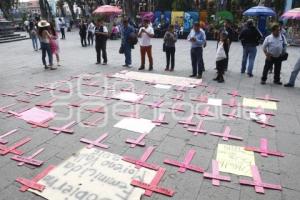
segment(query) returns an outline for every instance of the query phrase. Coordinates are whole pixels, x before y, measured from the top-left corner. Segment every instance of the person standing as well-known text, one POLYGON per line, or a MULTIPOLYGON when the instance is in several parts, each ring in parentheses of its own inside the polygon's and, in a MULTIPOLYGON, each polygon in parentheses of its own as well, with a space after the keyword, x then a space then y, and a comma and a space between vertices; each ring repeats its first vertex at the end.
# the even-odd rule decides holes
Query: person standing
MULTIPOLYGON (((224 25, 219 31, 220 33, 225 32, 229 33, 228 34, 229 45, 229 49, 230 51, 230 47, 232 42, 234 38, 234 32, 232 28, 231 29, 231 24, 230 20, 226 20, 224 21, 224 25)), ((228 52, 227 58, 226 61, 225 70, 226 72, 228 68, 229 58, 229 50, 228 52)))
POLYGON ((147 19, 145 19, 144 22, 143 27, 141 27, 139 31, 138 36, 140 39, 140 45, 141 61, 141 65, 139 69, 140 70, 144 70, 145 68, 145 58, 146 54, 147 54, 149 61, 149 71, 152 71, 153 69, 153 64, 152 51, 151 38, 154 37, 154 31, 152 27, 150 26, 149 25, 150 21, 147 19))
POLYGON ((59 61, 60 63, 59 51, 60 49, 59 48, 58 35, 56 31, 55 30, 54 24, 52 23, 50 23, 49 31, 52 36, 50 40, 50 46, 52 55, 55 55, 56 56, 57 66, 60 66, 59 61))
POLYGON ((88 37, 87 35, 88 39, 88 45, 92 45, 91 44, 93 45, 94 41, 95 27, 94 23, 92 22, 94 21, 91 21, 88 26, 88 30, 87 28, 88 32, 88 37))
POLYGON ((131 43, 130 38, 132 34, 135 34, 134 29, 129 23, 128 18, 124 18, 123 21, 123 26, 121 29, 122 42, 120 50, 120 54, 121 53, 123 52, 125 56, 125 65, 122 66, 125 67, 132 67, 131 64, 132 64, 131 53, 131 49, 133 48, 133 44, 131 43))
POLYGON ((38 33, 36 25, 34 25, 34 26, 30 31, 30 37, 32 41, 33 49, 36 51, 38 51, 39 47, 38 46, 38 33))
POLYGON ((175 63, 175 44, 177 41, 177 34, 176 34, 174 25, 170 25, 168 30, 167 31, 164 36, 164 49, 166 53, 166 58, 167 64, 165 70, 166 71, 174 71, 175 63), (171 61, 171 69, 170 66, 170 59, 171 61))
POLYGON ((193 26, 193 30, 191 30, 190 34, 189 34, 187 39, 191 42, 191 60, 192 62, 193 74, 189 76, 191 77, 196 77, 201 79, 204 70, 203 61, 203 46, 205 43, 205 37, 203 33, 200 28, 200 25, 197 21, 193 26))
POLYGON ((59 22, 58 23, 61 33, 61 39, 65 39, 65 22, 60 18, 59 17, 59 22))
POLYGON ((226 32, 221 32, 219 38, 220 36, 220 40, 218 43, 216 55, 216 61, 217 77, 214 79, 212 80, 217 81, 220 83, 223 83, 224 81, 224 77, 223 77, 226 64, 227 54, 228 56, 229 46, 228 33, 226 32))
POLYGON ((39 34, 41 46, 42 52, 42 61, 45 68, 46 69, 48 69, 50 67, 51 70, 54 70, 57 69, 53 67, 53 57, 51 51, 50 44, 50 40, 52 37, 50 34, 48 30, 50 25, 47 21, 43 20, 41 20, 38 24, 39 30, 39 34), (49 64, 49 66, 47 66, 46 59, 46 53, 48 54, 49 64))
POLYGON ((288 83, 283 86, 287 87, 293 87, 295 86, 295 82, 300 70, 300 58, 299 58, 294 67, 293 72, 292 70, 291 75, 288 83))
POLYGON ((266 56, 265 64, 261 80, 261 84, 266 84, 268 73, 271 67, 274 65, 274 84, 281 85, 283 84, 280 80, 281 67, 282 63, 281 57, 286 51, 287 42, 284 36, 280 34, 280 28, 278 24, 273 24, 271 28, 272 33, 268 36, 265 39, 263 45, 263 50, 266 56))
POLYGON ((253 69, 256 56, 257 52, 257 47, 259 44, 260 39, 261 41, 262 36, 260 32, 258 30, 254 25, 254 23, 252 19, 251 19, 247 21, 247 25, 246 26, 242 31, 239 37, 239 41, 240 39, 243 47, 243 57, 242 62, 241 73, 244 74, 247 68, 247 73, 249 77, 253 77, 253 69), (248 61, 248 68, 246 66, 248 61))
POLYGON ((82 47, 86 47, 87 45, 86 37, 87 33, 87 27, 83 20, 82 19, 79 25, 79 34, 81 39, 81 43, 82 47))
POLYGON ((106 45, 108 37, 108 30, 106 26, 104 26, 104 24, 103 20, 98 19, 96 25, 95 31, 96 43, 97 61, 96 65, 101 63, 101 54, 102 52, 103 64, 104 65, 108 64, 107 63, 107 58, 106 45))

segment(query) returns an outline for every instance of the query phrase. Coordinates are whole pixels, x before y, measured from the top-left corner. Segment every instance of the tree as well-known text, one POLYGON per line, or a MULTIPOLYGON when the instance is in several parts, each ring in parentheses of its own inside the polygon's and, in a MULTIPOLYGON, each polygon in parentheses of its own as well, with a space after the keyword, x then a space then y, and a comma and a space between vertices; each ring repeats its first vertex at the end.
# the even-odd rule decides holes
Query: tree
POLYGON ((4 0, 6 1, 0 0, 0 10, 3 12, 4 18, 8 19, 12 19, 11 10, 14 7, 18 5, 18 0, 4 0))
POLYGON ((127 16, 128 17, 132 19, 136 17, 137 10, 136 9, 136 4, 135 2, 137 1, 131 0, 123 0, 123 9, 124 9, 127 16))
POLYGON ((39 2, 41 13, 42 18, 45 19, 49 20, 53 17, 51 12, 51 8, 47 0, 39 0, 39 2))
POLYGON ((60 10, 62 17, 65 17, 66 16, 64 8, 64 5, 65 1, 63 0, 58 0, 56 3, 56 7, 60 10))

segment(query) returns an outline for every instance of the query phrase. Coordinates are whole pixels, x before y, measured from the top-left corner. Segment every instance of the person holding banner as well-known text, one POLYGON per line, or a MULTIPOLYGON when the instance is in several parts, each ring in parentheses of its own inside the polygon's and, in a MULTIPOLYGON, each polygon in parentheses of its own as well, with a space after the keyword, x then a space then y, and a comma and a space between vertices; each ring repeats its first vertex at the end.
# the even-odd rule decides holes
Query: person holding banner
POLYGON ((200 24, 201 23, 197 22, 195 24, 194 22, 193 28, 188 36, 187 40, 191 42, 191 57, 193 73, 190 77, 196 77, 200 79, 202 78, 203 70, 204 72, 203 57, 203 45, 204 45, 206 41, 205 39, 205 35, 201 30, 200 24))

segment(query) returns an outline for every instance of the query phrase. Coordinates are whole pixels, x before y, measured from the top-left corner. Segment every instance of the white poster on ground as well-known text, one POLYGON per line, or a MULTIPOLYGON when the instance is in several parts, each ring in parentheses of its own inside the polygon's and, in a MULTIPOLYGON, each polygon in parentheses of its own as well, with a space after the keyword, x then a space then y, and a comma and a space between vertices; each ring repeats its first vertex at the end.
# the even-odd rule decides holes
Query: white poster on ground
POLYGON ((147 134, 151 132, 151 131, 155 126, 155 125, 151 120, 140 118, 139 119, 135 118, 124 118, 116 124, 115 125, 114 127, 122 129, 124 129, 135 132, 140 133, 145 133, 147 134))
POLYGON ((52 170, 48 175, 38 182, 39 183, 46 186, 45 190, 41 192, 30 190, 32 192, 41 196, 49 200, 122 200, 126 199, 131 200, 140 200, 141 196, 144 192, 144 190, 130 185, 132 179, 136 179, 148 183, 155 177, 155 171, 146 169, 144 168, 136 169, 134 165, 121 160, 121 156, 97 149, 90 149, 84 148, 75 155, 71 157, 52 170))

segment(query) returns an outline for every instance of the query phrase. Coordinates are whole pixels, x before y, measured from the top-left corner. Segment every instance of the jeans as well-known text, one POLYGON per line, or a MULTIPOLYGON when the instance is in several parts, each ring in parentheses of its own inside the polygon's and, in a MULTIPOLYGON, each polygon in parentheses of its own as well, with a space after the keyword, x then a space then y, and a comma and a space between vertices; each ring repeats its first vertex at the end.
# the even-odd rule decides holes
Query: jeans
POLYGON ((87 36, 88 41, 88 45, 92 44, 93 45, 94 40, 94 36, 93 32, 90 32, 89 30, 88 34, 88 38, 87 36))
POLYGON ((169 69, 170 63, 170 59, 171 61, 171 69, 174 69, 175 63, 175 47, 166 47, 166 56, 167 62, 166 69, 169 69))
POLYGON ((64 28, 60 28, 61 34, 62 37, 60 38, 65 39, 65 29, 64 28))
POLYGON ((193 75, 202 75, 203 70, 204 72, 203 59, 203 49, 202 47, 198 47, 196 48, 192 48, 191 51, 191 56, 193 72, 193 75))
POLYGON ((101 53, 102 51, 102 56, 104 63, 107 63, 107 58, 106 45, 106 41, 101 43, 97 42, 96 41, 96 46, 97 58, 97 62, 100 63, 101 63, 101 53))
POLYGON ((296 79, 298 74, 300 70, 300 57, 294 67, 293 71, 291 72, 290 81, 289 79, 289 84, 293 85, 294 87, 296 79))
POLYGON ((80 34, 81 42, 82 47, 87 46, 86 35, 87 34, 80 34))
POLYGON ((274 64, 274 83, 276 83, 280 82, 280 77, 282 61, 281 62, 280 58, 271 57, 271 59, 270 60, 266 59, 265 61, 265 65, 263 70, 263 74, 261 79, 262 81, 266 81, 267 79, 268 73, 271 67, 272 68, 274 64))
POLYGON ((131 45, 126 43, 122 45, 124 45, 125 64, 127 65, 131 65, 132 64, 131 55, 131 45))
POLYGON ((49 64, 49 65, 53 65, 53 58, 51 50, 50 45, 49 43, 45 43, 41 42, 42 56, 42 61, 45 66, 47 65, 46 60, 46 53, 48 54, 49 64))
POLYGON ((31 36, 33 46, 34 50, 38 50, 38 40, 37 36, 31 36))
POLYGON ((144 67, 145 65, 145 58, 146 54, 147 54, 149 61, 150 68, 151 67, 153 67, 152 49, 152 46, 140 46, 141 60, 141 67, 144 67))
POLYGON ((248 68, 247 73, 252 75, 253 71, 254 63, 256 57, 257 51, 257 50, 256 46, 243 46, 243 56, 241 72, 244 73, 246 70, 247 62, 248 60, 248 68))

